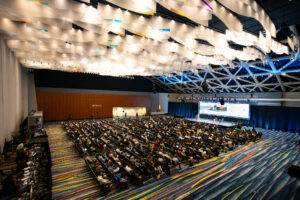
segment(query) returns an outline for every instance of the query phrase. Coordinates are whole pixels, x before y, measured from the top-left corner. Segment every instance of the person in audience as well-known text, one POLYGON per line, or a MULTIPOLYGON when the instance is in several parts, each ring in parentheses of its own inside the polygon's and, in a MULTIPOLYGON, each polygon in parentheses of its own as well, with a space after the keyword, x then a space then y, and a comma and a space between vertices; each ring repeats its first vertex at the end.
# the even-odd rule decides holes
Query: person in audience
POLYGON ((156 179, 159 179, 161 176, 163 172, 161 165, 158 165, 156 169, 155 167, 156 175, 156 179))
POLYGON ((129 173, 131 173, 133 170, 127 165, 126 164, 125 170, 129 173))
POLYGON ((119 183, 122 179, 122 178, 118 172, 115 176, 116 179, 119 183))
POLYGON ((88 163, 93 163, 93 160, 88 156, 86 156, 85 159, 88 163))
POLYGON ((120 169, 118 166, 114 165, 113 168, 113 173, 118 173, 120 169))
POLYGON ((21 143, 17 145, 17 151, 19 151, 23 150, 24 146, 24 143, 21 143))
POLYGON ((194 158, 191 156, 189 159, 189 166, 193 166, 194 164, 194 158))
MULTIPOLYGON (((117 180, 123 187, 127 186, 127 183, 142 184, 144 180, 153 176, 158 179, 164 174, 170 174, 171 168, 178 166, 181 170, 181 164, 185 163, 192 166, 199 161, 217 156, 222 152, 226 152, 240 145, 255 141, 262 136, 261 132, 253 130, 226 128, 220 127, 216 124, 212 125, 199 123, 190 122, 183 120, 164 117, 151 117, 145 118, 130 119, 132 118, 121 119, 93 121, 67 122, 63 124, 66 128, 67 134, 71 136, 78 145, 85 155, 85 159, 89 164, 97 177, 99 183, 105 184, 105 179, 111 182, 117 180), (90 158, 95 154, 96 160, 90 158)), ((24 152, 25 147, 20 154, 24 152)))
POLYGON ((107 176, 102 177, 104 176, 99 175, 97 178, 97 179, 99 182, 101 184, 106 185, 104 184, 109 184, 110 182, 110 180, 105 177, 107 176))
POLYGON ((101 165, 97 165, 99 166, 96 166, 94 171, 96 175, 99 175, 100 174, 102 170, 102 166, 101 165))
POLYGON ((180 170, 181 169, 181 165, 178 158, 175 156, 172 158, 173 164, 175 166, 179 165, 178 166, 180 170))

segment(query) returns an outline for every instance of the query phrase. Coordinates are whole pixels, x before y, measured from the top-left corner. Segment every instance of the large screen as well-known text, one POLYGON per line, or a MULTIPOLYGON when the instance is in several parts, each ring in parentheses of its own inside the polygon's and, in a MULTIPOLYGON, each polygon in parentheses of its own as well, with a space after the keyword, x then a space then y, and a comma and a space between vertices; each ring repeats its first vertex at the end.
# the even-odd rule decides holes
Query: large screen
POLYGON ((218 102, 219 103, 213 102, 206 102, 200 101, 199 104, 199 114, 213 115, 216 116, 230 117, 237 118, 249 119, 249 112, 250 108, 249 104, 226 103, 223 105, 222 105, 218 102))

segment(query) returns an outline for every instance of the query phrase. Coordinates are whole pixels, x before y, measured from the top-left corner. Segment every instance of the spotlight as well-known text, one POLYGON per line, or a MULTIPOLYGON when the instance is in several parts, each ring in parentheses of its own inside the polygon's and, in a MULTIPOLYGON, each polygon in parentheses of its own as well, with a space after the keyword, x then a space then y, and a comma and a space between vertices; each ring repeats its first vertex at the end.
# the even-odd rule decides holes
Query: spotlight
POLYGON ((152 91, 155 95, 157 93, 156 89, 156 85, 154 83, 152 87, 152 91))
POLYGON ((208 87, 208 83, 207 85, 206 80, 204 80, 202 84, 202 88, 205 93, 208 93, 209 88, 208 87))

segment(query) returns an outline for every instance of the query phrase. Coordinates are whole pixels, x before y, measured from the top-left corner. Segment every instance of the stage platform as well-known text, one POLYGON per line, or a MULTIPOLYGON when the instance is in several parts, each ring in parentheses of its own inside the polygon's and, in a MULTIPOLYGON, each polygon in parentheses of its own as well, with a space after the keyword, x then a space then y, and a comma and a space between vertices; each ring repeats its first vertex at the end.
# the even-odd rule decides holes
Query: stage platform
POLYGON ((204 123, 213 124, 226 127, 233 127, 237 125, 237 124, 233 122, 221 121, 222 122, 217 121, 215 122, 211 119, 206 119, 202 118, 198 119, 194 118, 185 118, 190 121, 204 123))

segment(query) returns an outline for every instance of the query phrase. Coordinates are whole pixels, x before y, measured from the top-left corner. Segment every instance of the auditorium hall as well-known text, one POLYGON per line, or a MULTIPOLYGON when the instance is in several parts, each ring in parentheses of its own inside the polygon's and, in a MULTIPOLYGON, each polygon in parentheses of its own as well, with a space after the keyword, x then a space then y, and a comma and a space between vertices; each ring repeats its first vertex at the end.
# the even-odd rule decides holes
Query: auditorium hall
POLYGON ((0 200, 7 200, 169 200, 300 200, 300 0, 0 0, 0 200))

